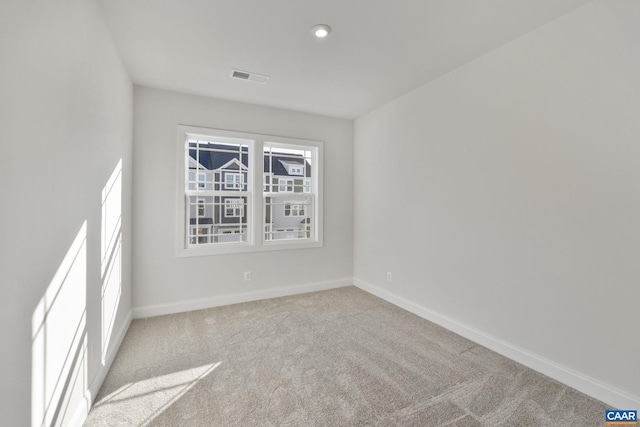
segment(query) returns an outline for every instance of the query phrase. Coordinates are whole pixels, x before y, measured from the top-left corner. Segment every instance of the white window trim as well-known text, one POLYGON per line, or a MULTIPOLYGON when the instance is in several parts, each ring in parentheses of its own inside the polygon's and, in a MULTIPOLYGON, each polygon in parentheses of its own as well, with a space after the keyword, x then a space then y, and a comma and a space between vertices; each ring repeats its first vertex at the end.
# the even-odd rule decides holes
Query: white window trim
POLYGON ((205 256, 222 254, 245 253, 281 250, 316 248, 323 246, 323 141, 318 141, 207 128, 179 124, 177 133, 176 156, 177 171, 176 188, 176 199, 175 252, 177 257, 205 256), (241 242, 188 246, 189 226, 186 222, 185 176, 190 165, 184 151, 189 137, 199 137, 203 139, 212 139, 219 142, 241 143, 249 146, 249 164, 248 177, 244 191, 237 196, 247 197, 247 205, 245 210, 247 241, 241 242), (310 238, 297 240, 265 240, 265 226, 264 203, 265 197, 281 195, 277 192, 269 193, 263 191, 263 148, 265 141, 275 148, 313 150, 315 164, 312 170, 312 191, 314 198, 311 206, 306 207, 312 210, 315 226, 310 238))

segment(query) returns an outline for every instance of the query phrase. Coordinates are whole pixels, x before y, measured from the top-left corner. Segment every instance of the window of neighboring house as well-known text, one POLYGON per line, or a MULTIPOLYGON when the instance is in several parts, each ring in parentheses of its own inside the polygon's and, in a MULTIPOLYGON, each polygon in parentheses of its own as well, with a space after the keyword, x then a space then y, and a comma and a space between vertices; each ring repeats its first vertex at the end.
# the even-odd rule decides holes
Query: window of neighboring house
POLYGON ((241 173, 235 173, 225 172, 224 175, 225 189, 241 189, 244 187, 243 182, 244 184, 244 175, 241 173))
POLYGON ((244 216, 244 203, 243 199, 238 198, 230 199, 226 198, 224 206, 224 216, 228 218, 236 218, 244 216))
POLYGON ((190 240, 191 244, 204 244, 209 243, 210 239, 210 227, 191 227, 191 235, 190 240))
POLYGON ((206 187, 206 174, 204 173, 198 173, 198 188, 201 189, 205 189, 206 187))
POLYGON ((292 179, 280 178, 278 180, 279 186, 278 191, 281 192, 293 192, 294 190, 294 180, 292 179))
POLYGON ((294 217, 300 216, 304 216, 305 215, 304 210, 305 212, 305 204, 303 203, 285 202, 284 205, 284 215, 287 217, 295 216, 294 217))
POLYGON ((197 209, 197 213, 198 217, 204 217, 206 209, 205 208, 205 200, 203 199, 198 199, 197 209))
POLYGON ((302 175, 302 168, 300 167, 291 167, 289 173, 292 175, 302 175))
POLYGON ((179 156, 178 165, 183 181, 178 193, 179 217, 177 252, 180 256, 221 254, 322 246, 322 142, 185 126, 179 126, 179 156), (293 163, 299 165, 291 168, 289 172, 301 175, 297 177, 280 177, 288 170, 282 166, 293 163))

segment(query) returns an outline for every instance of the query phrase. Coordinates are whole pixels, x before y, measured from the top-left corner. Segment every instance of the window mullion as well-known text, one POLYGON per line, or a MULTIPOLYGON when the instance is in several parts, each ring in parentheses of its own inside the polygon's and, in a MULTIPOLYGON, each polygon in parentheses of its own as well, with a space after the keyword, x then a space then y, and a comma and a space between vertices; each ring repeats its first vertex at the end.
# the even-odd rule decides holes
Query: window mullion
POLYGON ((253 149, 250 153, 249 158, 249 162, 253 173, 247 185, 252 185, 253 201, 250 212, 252 220, 252 240, 255 245, 262 246, 264 240, 265 216, 263 179, 264 171, 264 157, 263 140, 257 138, 253 143, 253 149))

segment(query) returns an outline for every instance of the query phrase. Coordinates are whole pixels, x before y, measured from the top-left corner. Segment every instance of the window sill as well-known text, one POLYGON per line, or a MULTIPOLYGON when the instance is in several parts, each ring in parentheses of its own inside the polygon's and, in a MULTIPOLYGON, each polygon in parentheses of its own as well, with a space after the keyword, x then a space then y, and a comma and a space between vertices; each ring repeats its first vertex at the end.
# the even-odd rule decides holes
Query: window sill
POLYGON ((261 245, 253 245, 245 243, 237 243, 221 244, 206 246, 198 246, 187 248, 182 248, 178 249, 176 256, 181 258, 186 257, 209 256, 250 253, 264 252, 318 248, 323 246, 322 242, 318 241, 305 241, 301 242, 285 241, 266 241, 261 245))

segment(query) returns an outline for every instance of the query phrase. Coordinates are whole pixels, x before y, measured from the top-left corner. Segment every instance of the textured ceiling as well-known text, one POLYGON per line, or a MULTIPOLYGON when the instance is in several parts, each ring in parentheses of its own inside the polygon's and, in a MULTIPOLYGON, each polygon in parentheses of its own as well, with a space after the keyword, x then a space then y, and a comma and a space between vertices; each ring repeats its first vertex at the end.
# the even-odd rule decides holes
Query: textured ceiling
POLYGON ((99 0, 134 83, 139 85, 345 118, 356 118, 584 4, 590 0, 283 0, 99 0), (264 85, 230 78, 232 68, 270 75, 271 79, 264 85), (328 39, 320 40, 311 37, 310 28, 317 23, 328 23, 334 30, 328 39))

